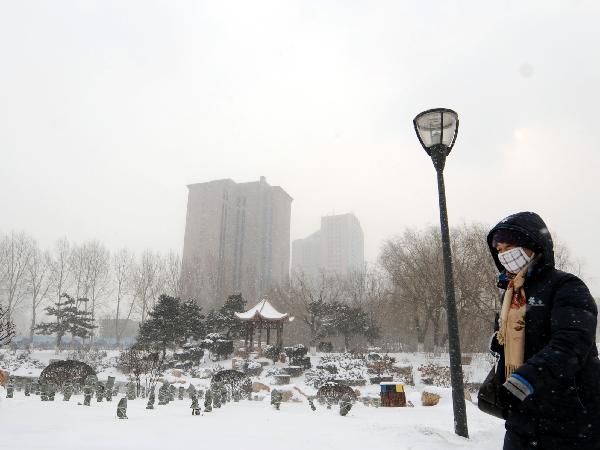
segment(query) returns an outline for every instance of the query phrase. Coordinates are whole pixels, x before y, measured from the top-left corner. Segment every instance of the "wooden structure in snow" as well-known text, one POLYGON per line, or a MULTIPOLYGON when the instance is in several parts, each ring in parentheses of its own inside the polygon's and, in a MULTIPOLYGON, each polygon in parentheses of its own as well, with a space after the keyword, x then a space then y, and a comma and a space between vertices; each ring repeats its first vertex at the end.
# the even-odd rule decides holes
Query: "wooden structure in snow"
POLYGON ((380 398, 382 407, 405 407, 407 404, 406 400, 406 396, 403 384, 395 382, 383 382, 379 384, 381 389, 380 398))
POLYGON ((246 323, 245 345, 246 349, 252 350, 254 346, 255 332, 258 331, 257 342, 259 350, 262 344, 262 330, 266 329, 266 342, 269 346, 271 337, 271 330, 276 330, 276 339, 274 345, 281 347, 283 346, 283 325, 294 320, 286 313, 280 313, 269 303, 267 299, 263 299, 253 307, 247 311, 240 313, 235 312, 235 318, 240 321, 246 323))

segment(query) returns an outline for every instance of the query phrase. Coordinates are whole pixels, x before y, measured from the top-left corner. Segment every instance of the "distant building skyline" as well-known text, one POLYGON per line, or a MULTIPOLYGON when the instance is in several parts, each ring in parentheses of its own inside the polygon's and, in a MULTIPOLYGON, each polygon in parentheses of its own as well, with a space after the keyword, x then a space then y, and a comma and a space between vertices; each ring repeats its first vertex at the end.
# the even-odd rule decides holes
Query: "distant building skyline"
POLYGON ((201 305, 208 307, 220 306, 228 295, 241 293, 250 304, 255 303, 274 285, 287 281, 289 277, 291 203, 293 198, 279 186, 270 186, 263 176, 258 181, 237 183, 230 179, 224 179, 188 185, 188 201, 182 260, 182 287, 185 295, 198 300, 201 305))
POLYGON ((320 229, 305 238, 294 240, 292 244, 292 272, 302 272, 309 276, 317 276, 321 271, 343 275, 356 270, 361 270, 364 266, 364 234, 358 218, 352 213, 322 216, 320 229))

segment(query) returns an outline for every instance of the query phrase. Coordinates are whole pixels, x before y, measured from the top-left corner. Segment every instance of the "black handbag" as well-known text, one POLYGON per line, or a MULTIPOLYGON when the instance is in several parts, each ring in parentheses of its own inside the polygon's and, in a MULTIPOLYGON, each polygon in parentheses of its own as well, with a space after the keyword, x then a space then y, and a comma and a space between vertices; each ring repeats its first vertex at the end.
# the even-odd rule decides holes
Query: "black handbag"
POLYGON ((497 371, 497 364, 490 371, 481 386, 478 392, 478 408, 485 413, 501 419, 506 419, 506 408, 501 398, 502 382, 497 371))

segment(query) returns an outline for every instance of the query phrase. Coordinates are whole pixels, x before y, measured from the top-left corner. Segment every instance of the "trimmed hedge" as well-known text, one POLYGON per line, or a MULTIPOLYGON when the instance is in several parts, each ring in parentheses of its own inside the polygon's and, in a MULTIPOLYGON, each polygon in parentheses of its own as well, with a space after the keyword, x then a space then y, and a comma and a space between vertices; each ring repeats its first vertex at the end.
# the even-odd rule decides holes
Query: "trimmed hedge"
POLYGON ((64 361, 55 361, 49 364, 41 373, 39 379, 39 383, 55 383, 62 390, 63 385, 68 382, 83 385, 87 376, 92 375, 96 375, 96 372, 87 364, 83 362, 75 360, 68 360, 64 361))

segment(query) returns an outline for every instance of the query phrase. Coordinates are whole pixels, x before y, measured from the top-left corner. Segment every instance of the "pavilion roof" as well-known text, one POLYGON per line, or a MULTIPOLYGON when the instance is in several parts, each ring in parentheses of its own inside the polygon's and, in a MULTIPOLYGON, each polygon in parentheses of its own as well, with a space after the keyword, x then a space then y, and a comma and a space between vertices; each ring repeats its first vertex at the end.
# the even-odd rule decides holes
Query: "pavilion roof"
POLYGON ((253 307, 246 311, 241 313, 234 313, 236 318, 242 321, 256 321, 260 320, 267 321, 289 321, 294 320, 286 313, 281 313, 274 308, 267 299, 263 299, 253 307))

